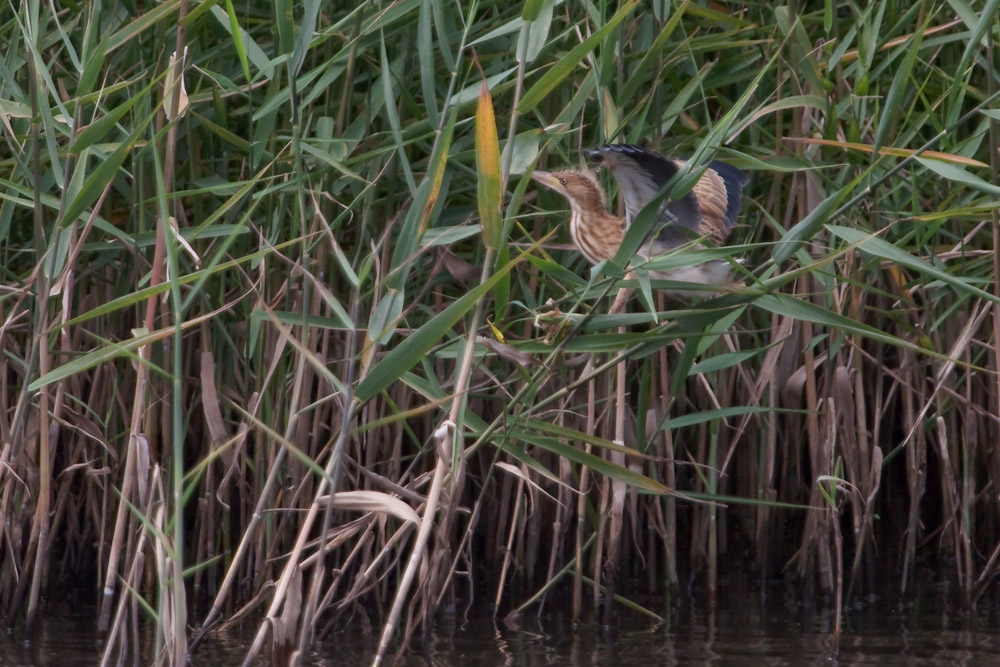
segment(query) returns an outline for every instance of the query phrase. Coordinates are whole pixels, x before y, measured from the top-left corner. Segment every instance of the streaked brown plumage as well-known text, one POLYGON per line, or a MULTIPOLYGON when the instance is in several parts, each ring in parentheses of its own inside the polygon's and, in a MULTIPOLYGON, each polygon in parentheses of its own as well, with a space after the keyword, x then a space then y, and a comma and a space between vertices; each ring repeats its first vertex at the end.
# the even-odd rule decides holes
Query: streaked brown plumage
MULTIPOLYGON (((571 169, 552 172, 536 171, 531 175, 534 180, 565 197, 571 208, 570 233, 577 248, 592 264, 614 257, 632 220, 685 163, 681 160, 669 159, 640 147, 628 145, 606 145, 589 150, 588 155, 593 161, 607 166, 617 181, 625 202, 626 217, 619 218, 607 212, 607 203, 601 186, 592 172, 571 169)), ((662 254, 701 237, 717 242, 725 241, 739 211, 746 176, 736 168, 720 162, 712 162, 690 192, 679 199, 665 202, 661 205, 657 227, 638 253, 647 259, 662 254)), ((664 271, 651 272, 651 277, 721 286, 729 280, 730 265, 721 259, 692 266, 664 271)))

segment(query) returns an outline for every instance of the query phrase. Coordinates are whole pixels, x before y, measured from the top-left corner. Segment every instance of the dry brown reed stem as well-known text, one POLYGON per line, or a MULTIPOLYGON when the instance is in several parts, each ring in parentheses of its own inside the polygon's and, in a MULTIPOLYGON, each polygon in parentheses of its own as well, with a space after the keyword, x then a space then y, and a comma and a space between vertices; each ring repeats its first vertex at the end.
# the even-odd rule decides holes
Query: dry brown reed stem
MULTIPOLYGON (((1000 415, 1000 305, 994 303, 991 308, 992 319, 991 326, 993 343, 990 351, 994 375, 993 398, 993 415, 1000 415)), ((992 247, 993 291, 994 296, 1000 296, 1000 209, 992 207, 990 214, 992 247)), ((1000 152, 996 148, 1000 143, 1000 121, 992 115, 989 119, 989 143, 994 149, 989 152, 990 183, 1000 183, 1000 152)), ((1000 554, 1000 544, 998 544, 980 573, 971 600, 974 605, 987 589, 989 580, 996 568, 997 559, 1000 554)), ((993 31, 987 31, 987 62, 996 70, 998 65, 993 31)), ((986 77, 987 92, 991 97, 996 93, 997 83, 993 75, 986 77)))
MULTIPOLYGON (((1000 416, 1000 304, 992 304, 992 323, 993 343, 991 353, 993 363, 994 383, 993 391, 994 395, 993 414, 1000 416)), ((1000 297, 1000 209, 994 206, 990 213, 991 221, 993 284, 993 294, 1000 297)), ((995 148, 989 152, 990 174, 990 183, 1000 183, 1000 152, 996 148, 1000 143, 1000 120, 993 116, 989 117, 989 145, 995 148)), ((999 67, 993 32, 987 30, 987 62, 991 64, 995 72, 999 67)), ((990 97, 996 94, 997 82, 993 75, 986 77, 988 93, 990 97)), ((997 551, 990 559, 990 566, 985 567, 983 574, 991 570, 997 551)))
MULTIPOLYGON (((127 596, 121 596, 113 622, 108 633, 108 638, 105 642, 101 662, 101 667, 107 667, 112 664, 113 657, 116 649, 119 655, 118 664, 123 664, 127 646, 124 639, 124 625, 125 615, 129 607, 127 596)), ((130 588, 137 589, 145 563, 144 558, 149 526, 143 521, 136 542, 135 549, 127 575, 123 580, 130 588)), ((153 492, 148 494, 146 501, 142 506, 143 516, 150 516, 155 503, 162 502, 162 497, 153 492)), ((154 468, 151 475, 151 479, 156 479, 159 474, 158 468, 154 468)), ((134 648, 138 649, 139 643, 134 641, 134 648)), ((157 489, 159 485, 154 485, 152 489, 157 489)))
MULTIPOLYGON (((677 538, 676 499, 669 495, 664 500, 663 542, 665 551, 665 565, 668 588, 676 588, 679 582, 677 570, 677 538)), ((663 413, 662 419, 667 420, 673 400, 671 394, 670 373, 667 360, 668 359, 667 348, 663 347, 658 353, 659 371, 658 377, 661 406, 663 413)), ((677 488, 676 479, 675 451, 671 429, 661 429, 665 461, 665 483, 667 487, 673 489, 677 488)), ((666 294, 658 293, 658 308, 665 311, 666 294)))
MULTIPOLYGON (((605 625, 611 626, 613 620, 614 602, 614 594, 618 589, 618 581, 624 536, 623 525, 625 500, 627 488, 625 483, 616 479, 610 479, 611 503, 609 552, 607 558, 608 581, 605 602, 605 625)), ((617 370, 615 418, 615 443, 625 446, 626 392, 627 376, 626 378, 627 360, 623 359, 618 365, 617 370)), ((617 451, 611 451, 610 456, 612 462, 624 468, 627 464, 624 453, 617 451)), ((619 327, 619 333, 627 333, 627 327, 619 327)))
MULTIPOLYGON (((201 626, 189 645, 192 650, 220 616, 222 606, 229 595, 234 579, 240 571, 244 557, 253 545, 256 529, 272 497, 288 448, 280 447, 269 469, 269 473, 229 567, 217 591, 213 604, 201 626)), ((244 444, 251 425, 259 428, 275 440, 281 439, 255 418, 259 412, 263 394, 258 392, 252 396, 248 409, 243 415, 245 419, 237 429, 237 433, 231 440, 239 450, 244 444)), ((271 364, 267 371, 264 386, 268 385, 274 377, 278 364, 288 340, 288 330, 279 326, 280 335, 275 343, 271 364)), ((261 600, 260 596, 244 607, 243 612, 261 600)), ((241 411, 238 406, 233 406, 237 411, 241 411)))
MULTIPOLYGON (((550 582, 554 580, 559 563, 563 557, 564 534, 571 527, 573 489, 571 484, 572 476, 572 467, 569 461, 564 457, 559 457, 558 465, 560 483, 558 493, 556 512, 556 518, 551 527, 553 539, 553 546, 549 554, 549 563, 546 574, 546 581, 550 582)), ((557 418, 557 424, 564 427, 566 423, 566 415, 561 411, 557 418)))
MULTIPOLYGON (((292 580, 296 575, 295 569, 299 568, 301 555, 320 505, 314 501, 310 506, 306 516, 302 521, 294 545, 280 576, 264 622, 259 627, 253 642, 244 659, 243 665, 250 665, 263 646, 269 626, 269 621, 278 617, 279 610, 284 602, 292 580)), ((304 354, 300 354, 297 359, 295 380, 292 386, 292 394, 288 410, 289 418, 284 435, 285 442, 289 442, 294 435, 299 418, 302 394, 305 388, 302 380, 305 372, 306 358, 304 354)), ((282 459, 286 447, 282 446, 277 456, 282 459)), ((320 490, 325 490, 325 479, 320 482, 320 490)), ((278 469, 279 465, 273 465, 272 471, 278 469)))
POLYGON ((505 543, 503 563, 501 567, 500 574, 494 599, 494 607, 493 614, 495 615, 502 598, 508 571, 512 560, 513 552, 513 544, 517 528, 520 523, 519 519, 524 491, 524 479, 518 478, 515 492, 515 503, 509 526, 507 539, 505 543))
MULTIPOLYGON (((433 518, 436 511, 448 465, 444 459, 438 456, 430 490, 419 530, 404 574, 397 589, 389 615, 382 632, 378 648, 371 667, 376 667, 381 664, 391 642, 394 631, 402 612, 402 607, 424 556, 424 552, 433 526, 433 518)), ((438 438, 437 448, 442 449, 453 444, 454 425, 446 422, 441 428, 443 437, 438 438)))
MULTIPOLYGON (((33 637, 38 606, 39 591, 47 550, 51 474, 49 453, 50 443, 49 387, 41 388, 39 398, 39 478, 38 499, 32 524, 28 553, 34 548, 34 562, 26 621, 26 637, 33 637)), ((46 333, 47 326, 49 283, 44 271, 36 273, 35 333, 33 347, 37 351, 39 362, 39 375, 45 375, 51 364, 46 333)), ((34 225, 36 249, 40 252, 44 244, 42 209, 40 199, 40 140, 37 124, 32 124, 32 167, 36 177, 33 195, 34 203, 34 225)), ((33 116, 39 113, 38 89, 42 83, 33 61, 28 64, 30 96, 33 116)))
MULTIPOLYGON (((463 457, 463 435, 457 432, 456 424, 462 422, 460 415, 465 405, 465 396, 468 389, 474 357, 477 332, 485 310, 486 300, 482 299, 477 302, 467 331, 465 344, 456 381, 453 401, 448 418, 435 433, 437 462, 418 534, 405 571, 394 596, 393 603, 382 632, 377 652, 372 661, 372 667, 376 667, 382 662, 387 651, 410 588, 423 559, 434 521, 445 477, 452 465, 452 460, 456 451, 459 458, 463 457)), ((489 247, 486 253, 480 282, 485 282, 493 269, 495 250, 489 247)), ((430 608, 424 622, 428 622, 434 610, 430 608)), ((457 502, 456 496, 452 496, 451 503, 457 502)), ((435 563, 430 563, 431 568, 436 568, 435 563)))
MULTIPOLYGON (((584 465, 581 469, 576 509, 575 567, 574 571, 572 613, 572 621, 578 621, 582 616, 582 591, 584 562, 583 555, 583 547, 586 524, 587 491, 590 481, 590 469, 584 465)), ((596 378, 592 377, 587 383, 587 410, 585 432, 592 433, 596 431, 596 378)), ((587 361, 582 374, 583 378, 591 376, 593 357, 587 361)), ((593 448, 588 442, 585 446, 585 451, 589 454, 593 448)))
MULTIPOLYGON (((169 629, 164 633, 168 639, 168 656, 174 667, 183 667, 187 660, 187 608, 184 575, 184 553, 185 543, 183 513, 183 438, 181 433, 174 433, 173 424, 179 426, 182 396, 181 378, 173 377, 172 406, 175 419, 164 421, 171 426, 170 450, 172 454, 171 471, 172 484, 170 510, 174 515, 170 567, 161 569, 161 586, 169 584, 171 608, 169 629)), ((173 120, 167 133, 163 173, 163 197, 169 198, 172 203, 169 213, 173 220, 179 220, 179 200, 173 198, 177 145, 177 122, 180 110, 184 71, 186 64, 186 21, 188 0, 180 0, 174 53, 176 62, 167 75, 172 81, 167 117, 173 120)), ((181 322, 183 314, 180 310, 179 293, 175 293, 175 324, 177 331, 174 341, 177 346, 181 345, 181 322)), ((175 359, 179 360, 181 349, 172 349, 175 359)), ((180 362, 174 364, 174 372, 180 372, 180 362)), ((160 220, 160 225, 169 225, 171 220, 160 220)), ((161 600, 161 609, 166 607, 165 600, 161 600)), ((171 279, 175 281, 180 277, 172 274, 171 279)), ((164 546, 158 541, 157 548, 164 546)), ((165 227, 162 234, 169 233, 165 227)))
MULTIPOLYGON (((610 626, 613 620, 614 594, 617 589, 617 582, 623 538, 623 519, 626 485, 619 480, 611 479, 610 484, 611 495, 608 552, 606 557, 605 574, 607 581, 607 594, 605 598, 604 624, 610 626)), ((617 365, 615 386, 614 441, 621 446, 625 445, 627 393, 627 359, 621 359, 617 365)), ((624 311, 632 290, 627 288, 619 289, 608 313, 613 315, 624 311)), ((626 463, 624 453, 613 450, 610 454, 611 461, 617 465, 625 467, 626 463)), ((620 334, 627 334, 627 327, 622 326, 617 329, 620 334)))
MULTIPOLYGON (((241 568, 243 561, 253 544, 257 527, 274 494, 287 451, 283 446, 277 453, 251 515, 233 557, 229 567, 226 571, 210 609, 191 643, 192 648, 196 645, 221 615, 222 606, 230 594, 233 583, 241 568)), ((261 394, 258 394, 249 409, 249 415, 256 415, 260 407, 261 394)), ((282 335, 277 343, 278 347, 284 347, 282 335)), ((273 358, 275 362, 280 358, 280 354, 275 354, 273 358)))
MULTIPOLYGON (((356 328, 351 328, 345 344, 348 358, 345 382, 346 392, 341 398, 344 408, 341 417, 340 430, 325 471, 327 476, 319 486, 329 482, 331 494, 327 500, 317 551, 320 555, 326 553, 328 536, 331 530, 334 505, 344 459, 356 408, 353 393, 357 337, 358 333, 356 328)), ((302 618, 297 648, 300 654, 304 653, 311 643, 316 622, 324 576, 325 568, 319 567, 313 569, 309 594, 302 618)), ((357 322, 360 306, 356 297, 352 304, 352 322, 357 322)), ((323 497, 318 497, 317 502, 322 501, 323 497)))
MULTIPOLYGON (((926 485, 926 451, 925 434, 922 429, 916 431, 912 439, 905 448, 907 477, 909 497, 908 516, 901 588, 901 592, 905 593, 915 578, 916 562, 916 546, 920 531, 920 508, 926 485)), ((917 397, 912 388, 920 385, 916 379, 920 371, 916 366, 916 355, 907 349, 902 355, 901 374, 903 381, 899 386, 906 424, 915 424, 915 405, 917 397)))
MULTIPOLYGON (((146 414, 146 395, 150 354, 149 345, 143 345, 137 352, 140 361, 136 364, 135 390, 132 404, 128 447, 122 490, 109 557, 98 625, 99 633, 107 632, 118 573, 118 562, 126 529, 127 505, 131 500, 135 484, 138 439, 143 438, 142 427, 146 414)), ((153 263, 151 269, 150 286, 157 286, 162 282, 166 253, 165 244, 167 220, 157 215, 156 238, 153 263)), ((153 331, 158 297, 152 296, 147 300, 144 324, 147 331, 153 331)), ((176 119, 176 111, 181 87, 175 84, 170 107, 172 118, 176 119)), ((169 193, 172 188, 173 168, 165 168, 164 192, 169 193)), ((171 164, 175 153, 176 133, 171 141, 168 135, 166 151, 171 164)), ((183 579, 179 570, 175 588, 181 588, 179 595, 183 595, 183 579)), ((176 41, 183 47, 184 29, 179 27, 176 41)), ((182 11, 186 12, 187 0, 182 0, 182 11)), ((163 110, 161 106, 158 124, 162 124, 163 110)), ((175 132, 176 123, 171 127, 170 132, 175 132)), ((183 472, 179 470, 175 472, 179 477, 183 472)))
MULTIPOLYGON (((717 603, 718 574, 719 566, 719 533, 720 529, 719 512, 719 506, 715 503, 710 503, 703 509, 708 518, 707 550, 708 554, 706 585, 709 602, 713 604, 717 603)), ((719 465, 718 460, 718 435, 717 426, 713 423, 709 428, 700 430, 701 434, 707 432, 709 453, 707 474, 709 482, 708 492, 715 496, 718 492, 719 465)))
MULTIPOLYGON (((46 566, 49 534, 49 515, 52 491, 51 486, 51 455, 50 450, 54 445, 50 438, 53 433, 51 429, 50 399, 49 386, 40 389, 39 404, 38 472, 39 476, 38 498, 33 519, 30 540, 35 546, 35 550, 26 620, 25 635, 30 638, 34 634, 36 615, 38 611, 40 588, 46 566)), ((42 376, 51 369, 51 358, 45 331, 48 327, 48 299, 49 285, 48 280, 44 275, 40 275, 37 283, 39 292, 37 301, 36 334, 40 341, 38 348, 39 358, 39 372, 42 376)))
MULTIPOLYGON (((146 439, 142 432, 142 425, 144 416, 150 346, 146 344, 137 350, 136 378, 132 406, 124 476, 112 540, 109 551, 104 590, 98 625, 99 632, 106 633, 109 627, 110 615, 118 578, 118 561, 123 549, 123 543, 128 517, 128 503, 133 496, 135 487, 138 482, 136 478, 138 471, 138 449, 141 441, 143 447, 148 446, 146 439)), ((154 265, 153 278, 159 283, 159 271, 155 268, 162 265, 162 261, 154 265)), ((147 303, 147 328, 151 330, 152 315, 147 303)), ((162 236, 157 234, 157 249, 161 244, 162 236)), ((155 303, 157 297, 151 297, 150 301, 155 303)))

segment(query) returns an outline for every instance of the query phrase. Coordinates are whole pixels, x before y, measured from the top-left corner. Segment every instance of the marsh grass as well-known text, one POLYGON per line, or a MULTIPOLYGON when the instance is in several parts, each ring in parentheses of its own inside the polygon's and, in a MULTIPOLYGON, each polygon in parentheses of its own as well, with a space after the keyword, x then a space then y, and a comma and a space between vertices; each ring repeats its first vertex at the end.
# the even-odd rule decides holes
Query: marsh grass
MULTIPOLYGON (((246 661, 266 651, 280 664, 336 629, 382 628, 378 662, 446 607, 489 599, 502 616, 542 610, 554 590, 571 590, 573 617, 602 602, 606 620, 621 605, 655 617, 630 595, 638 589, 716 599, 726 577, 796 578, 805 595, 853 596, 912 590, 918 567, 931 567, 971 606, 991 587, 998 563, 1000 269, 996 2, 747 4, 525 2, 279 2, 45 3, 23 0, 0 13, 0 437, 0 610, 30 638, 46 598, 65 585, 93 587, 109 665, 141 655, 136 624, 153 620, 157 662, 181 664, 205 632, 250 619, 260 627, 246 661), (687 302, 671 298, 644 277, 622 283, 629 253, 593 271, 567 244, 564 203, 529 185, 530 169, 578 164, 585 147, 637 141, 697 164, 723 158, 753 174, 729 257, 746 288, 687 302), (626 313, 608 313, 621 286, 637 288, 626 313)), ((658 262, 694 262, 691 251, 658 262)))

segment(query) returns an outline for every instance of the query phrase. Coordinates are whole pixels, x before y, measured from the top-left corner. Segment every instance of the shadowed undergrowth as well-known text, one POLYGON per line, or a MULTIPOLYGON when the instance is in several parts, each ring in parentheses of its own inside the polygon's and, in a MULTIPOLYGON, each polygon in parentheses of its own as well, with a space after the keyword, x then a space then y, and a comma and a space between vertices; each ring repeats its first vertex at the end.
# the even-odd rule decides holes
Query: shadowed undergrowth
POLYGON ((718 597, 720 577, 791 578, 834 598, 912 589, 918 567, 934 567, 963 604, 973 605, 993 582, 999 553, 998 247, 996 2, 726 4, 683 2, 374 3, 206 2, 47 4, 26 0, 0 16, 0 539, 0 615, 30 636, 47 596, 69 583, 93 588, 109 664, 137 654, 130 630, 141 616, 155 619, 157 657, 179 665, 204 631, 248 618, 261 625, 248 662, 266 646, 276 663, 365 615, 387 643, 420 629, 439 608, 476 598, 495 602, 500 615, 538 610, 553 586, 571 593, 573 616, 604 600, 603 614, 622 608, 636 590, 718 597), (731 247, 682 252, 641 265, 628 313, 607 314, 626 264, 592 267, 570 246, 565 202, 530 184, 531 169, 580 165, 584 148, 608 142, 640 143, 695 165, 722 158, 752 175, 731 247), (673 299, 642 271, 703 260, 705 253, 732 259, 744 288, 702 299, 673 299))

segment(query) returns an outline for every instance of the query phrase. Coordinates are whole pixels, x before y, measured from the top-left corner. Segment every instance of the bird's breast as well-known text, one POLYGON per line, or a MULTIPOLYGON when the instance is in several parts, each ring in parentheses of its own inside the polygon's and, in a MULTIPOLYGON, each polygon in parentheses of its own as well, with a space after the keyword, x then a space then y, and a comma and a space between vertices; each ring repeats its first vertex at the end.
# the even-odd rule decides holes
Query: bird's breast
POLYGON ((570 221, 570 232, 574 243, 580 251, 590 262, 595 264, 605 259, 612 259, 620 246, 624 235, 624 228, 623 221, 609 214, 597 215, 582 213, 577 210, 573 210, 570 221))

